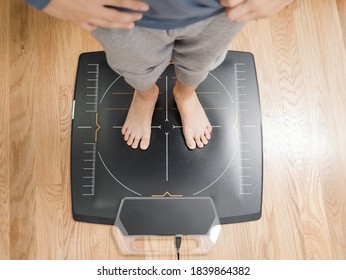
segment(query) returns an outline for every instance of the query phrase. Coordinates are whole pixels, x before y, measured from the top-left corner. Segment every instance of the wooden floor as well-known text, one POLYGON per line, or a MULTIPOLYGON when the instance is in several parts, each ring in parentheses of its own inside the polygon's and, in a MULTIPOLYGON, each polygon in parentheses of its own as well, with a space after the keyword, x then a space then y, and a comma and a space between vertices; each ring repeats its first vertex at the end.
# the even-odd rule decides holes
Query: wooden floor
MULTIPOLYGON (((346 259, 346 0, 300 0, 270 20, 260 20, 249 24, 231 45, 232 49, 252 52, 256 60, 262 107, 264 151, 264 182, 263 215, 259 221, 223 226, 221 236, 213 251, 209 255, 199 256, 183 254, 181 259, 346 259)), ((69 173, 71 114, 71 106, 78 56, 82 52, 99 50, 100 46, 88 33, 67 23, 51 18, 28 7, 19 0, 2 0, 0 10, 0 181, 0 259, 173 259, 175 255, 167 253, 156 256, 124 256, 119 251, 114 230, 109 226, 79 223, 72 220, 69 173)), ((162 246, 171 247, 170 243, 162 242, 162 246)))

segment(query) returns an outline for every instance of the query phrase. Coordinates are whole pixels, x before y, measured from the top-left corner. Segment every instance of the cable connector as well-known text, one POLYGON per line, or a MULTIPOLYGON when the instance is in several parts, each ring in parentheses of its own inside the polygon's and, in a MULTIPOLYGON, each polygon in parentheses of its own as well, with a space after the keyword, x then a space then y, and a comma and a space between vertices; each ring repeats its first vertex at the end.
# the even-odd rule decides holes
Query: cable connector
POLYGON ((182 235, 176 235, 175 238, 175 242, 177 253, 177 260, 180 260, 180 250, 182 239, 182 235))

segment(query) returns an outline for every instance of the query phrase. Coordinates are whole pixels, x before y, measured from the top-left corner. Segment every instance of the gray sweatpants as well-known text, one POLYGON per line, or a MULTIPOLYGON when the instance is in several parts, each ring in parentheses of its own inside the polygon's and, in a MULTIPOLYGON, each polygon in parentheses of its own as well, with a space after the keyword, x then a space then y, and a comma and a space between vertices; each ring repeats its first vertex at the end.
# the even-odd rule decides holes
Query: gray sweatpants
POLYGON ((111 29, 99 28, 92 32, 93 36, 99 41, 105 50, 108 64, 116 72, 124 77, 127 83, 137 90, 145 90, 151 87, 156 82, 171 60, 174 62, 177 79, 190 86, 198 86, 207 76, 209 71, 214 69, 222 63, 225 57, 230 42, 235 35, 240 31, 243 26, 230 21, 224 13, 217 16, 180 28, 165 30, 145 28, 137 26, 129 30, 123 29, 111 29))

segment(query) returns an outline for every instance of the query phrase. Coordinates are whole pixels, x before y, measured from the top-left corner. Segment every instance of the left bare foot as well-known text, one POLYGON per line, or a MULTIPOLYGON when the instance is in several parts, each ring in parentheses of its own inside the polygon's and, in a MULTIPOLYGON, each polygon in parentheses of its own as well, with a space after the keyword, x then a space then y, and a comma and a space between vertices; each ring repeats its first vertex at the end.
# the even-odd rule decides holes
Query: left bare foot
POLYGON ((159 91, 157 86, 153 85, 151 88, 145 91, 135 91, 130 107, 129 111, 124 124, 121 131, 124 136, 124 139, 127 143, 130 146, 134 149, 141 148, 139 149, 146 150, 149 146, 150 142, 151 130, 151 123, 154 110, 155 104, 157 100, 159 91))
POLYGON ((187 147, 192 150, 196 148, 196 147, 201 148, 205 146, 208 142, 211 137, 212 128, 207 117, 203 108, 200 103, 195 91, 196 87, 186 86, 182 82, 178 81, 175 86, 173 90, 174 98, 176 102, 180 115, 182 121, 183 131, 184 136, 187 147))

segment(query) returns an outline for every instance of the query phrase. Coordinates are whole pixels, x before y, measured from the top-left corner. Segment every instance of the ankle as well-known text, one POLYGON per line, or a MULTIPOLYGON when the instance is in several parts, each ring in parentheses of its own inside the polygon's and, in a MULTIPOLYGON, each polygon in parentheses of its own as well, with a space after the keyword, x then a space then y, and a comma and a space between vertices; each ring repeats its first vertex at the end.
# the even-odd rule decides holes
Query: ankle
POLYGON ((145 90, 136 90, 136 94, 141 97, 141 98, 145 100, 149 100, 157 98, 159 91, 159 90, 156 84, 153 85, 153 86, 145 90))
POLYGON ((195 95, 196 95, 195 89, 196 91, 196 86, 189 86, 178 80, 173 89, 173 93, 175 98, 182 99, 187 99, 195 95))

